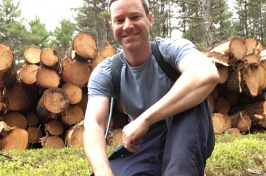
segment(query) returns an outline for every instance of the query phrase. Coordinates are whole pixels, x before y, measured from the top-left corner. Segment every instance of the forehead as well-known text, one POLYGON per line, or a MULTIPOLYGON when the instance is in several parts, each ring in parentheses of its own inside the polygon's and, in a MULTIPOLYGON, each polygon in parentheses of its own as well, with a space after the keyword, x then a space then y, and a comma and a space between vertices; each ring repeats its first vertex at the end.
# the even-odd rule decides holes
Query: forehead
POLYGON ((110 7, 111 16, 112 18, 117 16, 124 15, 125 13, 129 14, 134 13, 145 13, 144 6, 143 8, 142 1, 140 0, 117 0, 112 3, 110 7))

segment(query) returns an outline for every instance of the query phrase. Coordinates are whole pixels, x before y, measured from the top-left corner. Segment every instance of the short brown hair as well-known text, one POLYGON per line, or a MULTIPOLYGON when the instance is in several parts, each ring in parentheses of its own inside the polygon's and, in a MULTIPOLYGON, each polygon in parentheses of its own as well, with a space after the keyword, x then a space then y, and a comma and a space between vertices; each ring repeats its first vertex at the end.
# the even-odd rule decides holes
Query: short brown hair
MULTIPOLYGON (((146 14, 148 17, 149 11, 149 4, 148 0, 141 0, 143 6, 146 14)), ((108 10, 111 15, 110 8, 111 4, 116 1, 119 1, 117 0, 109 0, 108 3, 108 10)))

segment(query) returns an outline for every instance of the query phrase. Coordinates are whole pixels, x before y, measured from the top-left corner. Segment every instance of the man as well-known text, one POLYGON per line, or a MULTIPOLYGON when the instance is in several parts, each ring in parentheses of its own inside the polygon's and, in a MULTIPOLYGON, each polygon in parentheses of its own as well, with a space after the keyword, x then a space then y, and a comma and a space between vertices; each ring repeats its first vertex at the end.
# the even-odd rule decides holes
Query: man
POLYGON ((109 11, 111 15, 111 26, 116 40, 122 47, 122 51, 119 55, 123 64, 121 72, 121 86, 120 99, 125 111, 132 121, 123 128, 123 145, 129 151, 119 158, 109 161, 106 152, 106 145, 104 136, 105 126, 108 117, 110 97, 114 95, 111 73, 112 58, 108 58, 96 67, 91 76, 88 86, 89 99, 85 119, 84 145, 86 155, 93 169, 95 175, 110 176, 127 176, 131 175, 140 176, 154 175, 158 176, 203 175, 206 162, 214 147, 214 136, 209 106, 206 99, 218 82, 219 77, 215 66, 210 60, 201 54, 192 43, 184 39, 168 39, 156 38, 156 42, 165 61, 171 64, 181 75, 175 82, 165 75, 159 66, 151 52, 151 46, 149 38, 149 31, 152 26, 153 16, 148 10, 148 0, 109 0, 109 11), (159 127, 163 127, 162 131, 146 141, 142 139, 153 130, 159 129, 159 127), (158 127, 153 124, 161 124, 160 122, 167 123, 158 127))

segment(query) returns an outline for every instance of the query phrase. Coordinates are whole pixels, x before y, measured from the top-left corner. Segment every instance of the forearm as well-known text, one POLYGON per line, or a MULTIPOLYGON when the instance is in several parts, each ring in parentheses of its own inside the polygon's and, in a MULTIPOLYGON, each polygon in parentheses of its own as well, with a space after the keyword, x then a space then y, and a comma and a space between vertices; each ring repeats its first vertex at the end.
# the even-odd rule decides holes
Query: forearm
POLYGON ((158 121, 162 120, 179 113, 189 109, 199 104, 209 95, 216 85, 218 81, 219 77, 217 72, 216 72, 215 68, 208 68, 211 69, 215 69, 211 72, 195 72, 192 67, 190 70, 183 73, 180 77, 175 83, 169 92, 156 103, 144 112, 140 117, 144 120, 150 125, 158 121), (207 74, 211 73, 211 75, 207 74))
POLYGON ((85 129, 84 134, 84 145, 85 153, 93 169, 95 175, 104 175, 106 176, 113 175, 109 165, 108 157, 106 151, 106 144, 104 136, 104 131, 97 127, 93 127, 90 129, 85 129))

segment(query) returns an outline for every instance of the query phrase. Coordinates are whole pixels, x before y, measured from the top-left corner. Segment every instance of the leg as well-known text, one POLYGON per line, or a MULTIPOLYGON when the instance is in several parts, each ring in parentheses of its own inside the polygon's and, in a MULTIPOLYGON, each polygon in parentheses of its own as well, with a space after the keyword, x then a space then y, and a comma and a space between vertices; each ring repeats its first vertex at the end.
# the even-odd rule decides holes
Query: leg
POLYGON ((141 149, 139 152, 135 153, 128 153, 125 155, 119 158, 110 161, 110 165, 113 172, 115 176, 161 176, 162 174, 162 166, 163 148, 165 144, 166 134, 166 130, 164 130, 164 132, 160 134, 153 139, 144 144, 140 144, 141 149))
POLYGON ((191 109, 177 115, 171 118, 167 119, 168 132, 165 147, 163 162, 163 175, 166 176, 178 175, 179 176, 204 176, 204 170, 207 158, 211 155, 214 147, 214 134, 213 130, 211 114, 209 110, 209 105, 206 99, 204 102, 197 106, 191 109))

